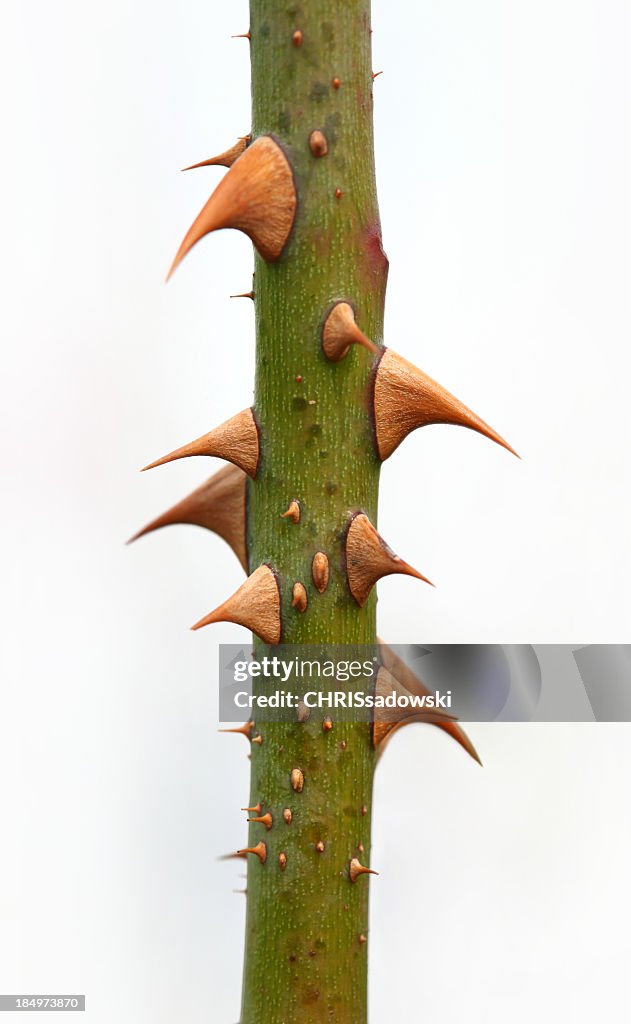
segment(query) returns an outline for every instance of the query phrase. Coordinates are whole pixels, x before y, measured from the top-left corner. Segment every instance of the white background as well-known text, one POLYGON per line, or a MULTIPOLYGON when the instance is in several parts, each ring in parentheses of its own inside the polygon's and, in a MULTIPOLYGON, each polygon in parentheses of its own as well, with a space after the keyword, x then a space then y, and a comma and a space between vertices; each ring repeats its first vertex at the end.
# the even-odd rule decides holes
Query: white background
MULTIPOLYGON (((165 289, 161 281, 183 233, 221 174, 216 168, 180 177, 178 167, 224 148, 249 129, 249 44, 228 37, 247 28, 247 4, 162 0, 3 0, 0 75, 3 106, 0 161, 2 329, 3 636, 0 735, 0 992, 86 992, 93 1024, 232 1022, 238 1018, 243 911, 238 867, 214 859, 242 843, 248 764, 242 739, 216 736, 215 644, 246 637, 236 626, 190 634, 188 627, 241 583, 239 564, 220 540, 182 527, 124 548, 124 538, 208 475, 197 459, 139 477, 138 467, 250 404, 253 375, 253 318, 250 304, 227 296, 250 288, 251 248, 245 237, 227 231, 203 242, 165 289)), ((629 23, 625 0, 426 0, 420 3, 374 1, 376 143, 384 242, 391 264, 385 340, 472 406, 522 453, 522 463, 471 432, 436 427, 414 434, 384 467, 380 528, 395 549, 439 584, 436 591, 393 577, 381 586, 379 630, 389 642, 620 642, 629 639, 629 23)), ((377 774, 371 943, 371 1020, 428 1019, 436 1024, 629 1021, 629 732, 627 725, 483 726, 470 730, 486 764, 482 771, 436 730, 405 729, 390 746, 377 774)))

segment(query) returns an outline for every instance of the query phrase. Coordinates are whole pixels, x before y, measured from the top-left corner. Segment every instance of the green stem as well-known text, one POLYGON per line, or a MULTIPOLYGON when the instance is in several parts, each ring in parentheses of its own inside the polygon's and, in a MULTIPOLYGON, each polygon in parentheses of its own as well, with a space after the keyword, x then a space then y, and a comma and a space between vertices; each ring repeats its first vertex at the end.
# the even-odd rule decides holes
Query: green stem
MULTIPOLYGON (((261 462, 257 479, 248 484, 248 528, 250 571, 266 561, 278 572, 282 596, 283 643, 375 644, 375 596, 361 610, 349 594, 344 564, 344 530, 351 514, 361 508, 376 524, 379 473, 368 406, 372 357, 357 345, 338 364, 326 361, 319 342, 324 318, 336 299, 352 303, 359 326, 377 344, 381 343, 387 262, 382 250, 374 173, 369 0, 251 0, 253 137, 271 133, 285 149, 294 172, 299 204, 293 232, 279 262, 269 265, 256 255, 255 290, 257 344, 255 410, 261 433, 261 462), (318 593, 310 574, 315 552, 327 553, 331 577, 325 593, 318 593), (304 615, 291 606, 294 582, 303 582, 309 598, 304 615), (328 155, 314 157, 308 139, 315 128, 325 133, 328 155), (300 523, 280 518, 293 498, 301 503, 300 523)), ((304 724, 261 723, 262 745, 252 744, 251 806, 259 803, 274 816, 270 832, 260 823, 250 825, 249 845, 266 842, 267 861, 249 858, 245 964, 241 1024, 362 1024, 366 1019, 368 876, 349 879, 349 863, 353 856, 370 865, 370 807, 375 758, 368 723, 335 721, 330 731, 323 730, 324 713, 314 711, 304 724), (304 790, 296 792, 289 781, 294 767, 304 772, 304 790), (293 814, 289 825, 282 819, 285 807, 293 814), (279 854, 286 855, 286 868, 280 870, 279 854)))

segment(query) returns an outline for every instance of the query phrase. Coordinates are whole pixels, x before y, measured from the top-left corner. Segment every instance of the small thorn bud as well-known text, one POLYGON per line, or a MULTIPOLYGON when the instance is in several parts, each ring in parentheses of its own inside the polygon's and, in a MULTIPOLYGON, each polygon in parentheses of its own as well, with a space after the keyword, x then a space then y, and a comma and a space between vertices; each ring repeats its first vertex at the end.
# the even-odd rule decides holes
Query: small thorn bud
POLYGON ((328 715, 323 721, 323 731, 326 732, 333 730, 333 723, 331 718, 328 715))
POLYGON ((309 147, 313 156, 319 158, 326 156, 328 153, 328 144, 325 134, 319 129, 314 129, 309 136, 309 147))
POLYGON ((292 37, 292 42, 295 48, 300 48, 303 41, 303 33, 299 28, 293 32, 292 37))
POLYGON ((258 857, 262 865, 265 864, 267 857, 267 846, 262 840, 255 847, 247 848, 236 852, 240 855, 245 854, 252 854, 258 857))
POLYGON ((414 577, 428 583, 427 579, 396 555, 389 547, 364 513, 356 513, 350 521, 346 537, 346 565, 348 585, 352 595, 360 607, 364 606, 375 583, 385 576, 393 574, 402 574, 414 577))
POLYGON ((191 627, 196 630, 210 624, 220 622, 233 622, 243 626, 255 633, 264 643, 274 645, 279 643, 281 638, 281 615, 280 592, 277 575, 271 567, 265 564, 253 572, 230 598, 208 615, 191 627))
POLYGON ((347 748, 347 742, 346 740, 342 740, 340 743, 340 747, 342 751, 345 751, 347 748))
POLYGON ((357 327, 353 308, 348 302, 340 301, 331 308, 326 317, 322 330, 322 347, 326 358, 333 362, 337 362, 346 356, 352 344, 356 343, 366 348, 372 353, 377 353, 378 347, 357 327))
POLYGON ((257 805, 250 807, 246 807, 240 809, 245 812, 249 812, 259 814, 262 808, 260 801, 257 805))
POLYGON ((256 823, 260 823, 264 825, 267 831, 271 830, 273 823, 273 818, 271 813, 267 812, 265 815, 248 818, 248 822, 256 823))
POLYGON ((366 816, 367 814, 367 807, 364 803, 361 808, 360 812, 362 816, 366 816))
POLYGON ((286 511, 280 515, 283 518, 290 519, 295 524, 300 523, 301 513, 301 507, 299 501, 295 499, 292 499, 286 511))
POLYGON ((314 584, 319 593, 323 593, 326 589, 329 581, 329 561, 327 556, 323 551, 318 551, 314 556, 312 563, 312 576, 314 584))
POLYGON ((377 875, 379 873, 362 865, 357 858, 353 858, 350 862, 349 867, 349 876, 352 883, 356 882, 358 877, 363 874, 370 874, 377 875))
POLYGON ((299 581, 294 584, 292 595, 292 606, 300 613, 304 613, 308 604, 308 599, 306 590, 303 584, 299 581))
POLYGON ((325 843, 321 840, 320 840, 316 842, 315 846, 316 852, 320 853, 324 853, 325 849, 325 843))
POLYGON ((332 85, 335 90, 339 89, 341 85, 341 81, 339 77, 335 76, 332 80, 332 85))
POLYGON ((367 941, 367 937, 362 933, 361 935, 360 933, 358 940, 360 945, 364 945, 367 941))
POLYGON ((257 736, 252 738, 252 744, 256 744, 260 746, 263 744, 263 736, 259 733, 257 736))
POLYGON ((287 807, 283 811, 283 819, 286 824, 290 825, 293 817, 291 809, 287 807))
POLYGON ((155 468, 180 459, 195 456, 208 456, 222 458, 236 465, 254 479, 258 470, 260 450, 258 426, 252 409, 248 408, 229 419, 208 433, 166 455, 144 467, 143 471, 155 468))
POLYGON ((287 863, 287 856, 285 852, 281 852, 278 857, 278 862, 280 870, 283 871, 285 870, 287 863))
POLYGON ((338 187, 337 189, 336 187, 335 196, 337 200, 341 199, 343 195, 343 191, 338 187))
MULTIPOLYGON (((222 729, 218 731, 222 733, 239 734, 244 735, 247 739, 251 741, 251 737, 252 731, 255 727, 255 721, 249 721, 238 727, 229 729, 222 729)), ((247 808, 243 809, 247 811, 247 808)))
POLYGON ((359 842, 357 846, 357 849, 359 853, 363 853, 364 851, 364 847, 363 843, 359 842))
POLYGON ((181 170, 185 171, 201 168, 207 166, 223 166, 229 168, 247 148, 249 137, 245 136, 240 138, 231 148, 218 155, 186 167, 181 170))
POLYGON ((311 712, 303 700, 298 702, 296 713, 296 718, 299 723, 303 723, 307 721, 310 717, 311 712))
POLYGON ((305 781, 303 772, 298 768, 294 768, 291 772, 290 779, 291 785, 294 791, 298 792, 302 792, 304 788, 304 783, 305 781))

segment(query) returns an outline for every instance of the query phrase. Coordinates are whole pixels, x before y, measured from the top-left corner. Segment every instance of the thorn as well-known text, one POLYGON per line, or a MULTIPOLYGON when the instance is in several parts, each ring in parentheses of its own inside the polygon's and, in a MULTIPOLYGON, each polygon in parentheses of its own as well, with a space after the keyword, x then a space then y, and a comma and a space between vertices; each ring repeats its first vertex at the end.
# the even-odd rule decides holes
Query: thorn
POLYGON ((348 302, 340 301, 333 306, 328 313, 322 329, 322 348, 327 359, 335 363, 345 357, 353 343, 357 343, 368 349, 372 353, 378 353, 378 347, 357 327, 353 308, 348 302))
POLYGON ((247 32, 242 34, 232 35, 231 38, 235 39, 244 38, 248 40, 249 42, 251 39, 251 33, 249 29, 247 32))
POLYGON ((272 814, 268 812, 265 815, 249 818, 246 820, 249 822, 265 824, 264 825, 267 831, 271 830, 273 823, 273 819, 272 814))
POLYGON ((360 875, 365 874, 370 874, 377 875, 379 873, 362 865, 356 857, 350 860, 349 869, 349 875, 351 882, 355 882, 360 875))
POLYGON ((254 813, 259 814, 262 808, 260 801, 258 804, 252 807, 247 807, 241 808, 241 811, 254 813))
POLYGON ((289 825, 291 824, 293 816, 290 808, 285 808, 283 811, 283 819, 286 824, 289 825))
POLYGON ((462 426, 477 431, 505 448, 513 454, 518 455, 507 442, 481 419, 439 384, 405 359, 386 348, 376 368, 373 387, 373 412, 378 454, 382 461, 389 457, 408 434, 415 429, 431 424, 441 423, 462 426))
POLYGON ((375 73, 374 71, 372 74, 372 79, 373 81, 378 77, 383 74, 383 71, 379 71, 375 73))
POLYGON ((251 742, 260 746, 263 744, 263 737, 260 733, 255 737, 253 738, 251 742))
POLYGON ((280 517, 290 519, 295 524, 300 523, 301 513, 301 507, 299 501, 295 499, 292 499, 286 511, 280 517))
POLYGON ((358 940, 361 946, 367 942, 367 938, 363 933, 359 935, 358 940))
POLYGON ((328 715, 323 721, 323 731, 326 732, 333 730, 333 723, 331 718, 328 715))
POLYGON ((319 129, 315 129, 310 133, 309 140, 309 147, 311 152, 314 157, 319 158, 326 156, 328 153, 328 142, 323 132, 319 129))
POLYGON ((308 599, 306 589, 302 583, 298 581, 294 585, 292 593, 292 606, 301 614, 305 612, 308 604, 308 599))
MULTIPOLYGON (((403 706, 399 701, 395 707, 383 706, 375 706, 374 710, 372 731, 374 748, 378 749, 388 735, 401 726, 414 721, 424 721, 430 724, 454 723, 456 718, 439 709, 433 708, 403 706)), ((387 698, 395 695, 399 698, 410 698, 409 692, 396 678, 389 670, 382 666, 378 669, 374 692, 375 697, 387 698)))
POLYGON ((234 889, 231 891, 235 894, 241 894, 246 895, 247 893, 247 888, 242 888, 244 889, 234 889))
POLYGON ((281 610, 279 584, 275 572, 267 564, 263 564, 250 575, 237 591, 220 606, 196 623, 191 629, 195 630, 216 622, 233 622, 244 626, 256 634, 264 643, 273 645, 279 643, 281 638, 281 610))
POLYGON ((335 90, 339 89, 341 85, 341 81, 339 77, 335 76, 332 80, 332 85, 335 90))
POLYGON ((396 555, 385 542, 364 513, 357 513, 352 516, 347 530, 345 550, 348 585, 352 595, 360 607, 364 606, 375 583, 385 576, 393 574, 403 574, 417 578, 432 585, 429 580, 396 555))
POLYGON ((314 584, 319 593, 323 593, 326 589, 329 581, 329 561, 327 556, 323 551, 318 551, 314 556, 312 563, 312 576, 314 584))
POLYGON ((280 870, 283 871, 285 870, 287 863, 287 855, 282 851, 279 855, 278 860, 280 870))
POLYGON ((223 458, 242 469, 251 477, 255 479, 258 468, 260 452, 258 427, 252 409, 245 409, 208 433, 166 455, 144 467, 143 472, 182 458, 201 455, 223 458))
POLYGON ((302 792, 304 785, 304 773, 298 768, 294 768, 291 772, 290 779, 291 785, 294 791, 298 792, 302 792))
POLYGON ((297 48, 301 47, 303 40, 303 33, 299 28, 292 33, 292 39, 293 45, 297 48))
POLYGON ((279 258, 289 237, 295 216, 297 199, 292 170, 283 150, 271 136, 261 136, 247 148, 222 179, 184 238, 167 276, 167 281, 183 258, 198 241, 208 233, 224 228, 234 228, 248 235, 264 260, 271 263, 279 258))
MULTIPOLYGON (((404 661, 397 656, 391 648, 378 638, 380 657, 383 665, 407 692, 417 696, 429 695, 430 691, 404 661)), ((482 763, 476 750, 466 733, 456 721, 435 721, 430 723, 438 727, 449 735, 482 767, 482 763)), ((375 742, 375 725, 373 725, 373 743, 381 754, 387 743, 397 729, 415 720, 423 720, 408 718, 394 725, 380 738, 375 742)))
MULTIPOLYGON (((221 733, 232 734, 243 734, 250 742, 252 731, 255 727, 255 721, 249 721, 236 728, 224 729, 217 730, 221 733)), ((246 807, 242 810, 248 810, 246 807)))
POLYGON ((316 842, 315 847, 316 852, 320 853, 324 853, 325 849, 325 843, 321 840, 320 840, 316 842))
POLYGON ((335 196, 338 200, 342 198, 343 194, 343 192, 340 188, 336 188, 335 195, 335 196))
POLYGON ((261 840, 255 847, 245 848, 237 852, 238 855, 242 855, 253 854, 259 858, 261 864, 265 864, 267 857, 267 849, 266 844, 261 840))
POLYGON ((127 543, 131 543, 141 537, 168 525, 187 524, 199 526, 218 534, 232 549, 247 573, 246 508, 246 474, 235 465, 227 465, 185 498, 135 534, 127 543))
POLYGON ((207 166, 222 166, 228 168, 240 157, 247 147, 250 136, 239 137, 237 142, 230 148, 224 152, 210 158, 181 169, 187 171, 207 166))
POLYGON ((231 852, 227 854, 221 856, 217 858, 220 862, 236 859, 246 859, 246 855, 245 851, 239 851, 235 852, 231 852))
POLYGON ((232 299, 237 298, 247 298, 254 301, 255 297, 255 293, 251 289, 251 291, 244 293, 231 294, 229 297, 232 299))

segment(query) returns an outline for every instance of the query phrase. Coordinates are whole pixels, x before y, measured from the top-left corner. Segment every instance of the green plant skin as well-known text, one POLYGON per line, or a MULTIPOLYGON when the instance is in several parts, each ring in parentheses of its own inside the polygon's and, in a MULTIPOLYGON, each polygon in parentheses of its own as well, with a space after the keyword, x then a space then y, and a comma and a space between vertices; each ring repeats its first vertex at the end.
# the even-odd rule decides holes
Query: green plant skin
MULTIPOLYGON (((351 514, 361 508, 376 524, 379 474, 369 406, 373 356, 356 345, 340 363, 328 363, 321 350, 321 328, 332 303, 344 299, 354 306, 359 327, 377 344, 381 344, 387 263, 382 247, 374 174, 369 0, 305 0, 301 3, 251 0, 253 138, 270 133, 283 146, 293 169, 299 200, 294 228, 280 260, 270 265, 256 255, 254 287, 256 314, 256 385, 254 406, 261 433, 261 460, 257 479, 248 483, 248 543, 250 572, 266 561, 278 572, 282 601, 283 643, 375 644, 375 595, 360 609, 350 595, 344 564, 344 532, 351 514), (311 581, 311 560, 318 549, 328 554, 331 580, 323 595, 311 581), (316 158, 309 149, 309 135, 316 128, 326 134, 328 155, 316 158), (295 581, 305 584, 309 604, 302 616, 290 605, 295 581), (300 524, 280 517, 294 497, 301 502, 300 524), (300 47, 291 38, 297 29, 303 33, 300 47)), ((262 745, 253 744, 250 802, 273 814, 273 828, 251 823, 248 844, 267 843, 267 862, 249 856, 245 960, 241 1024, 365 1024, 367 1008, 367 945, 369 875, 350 881, 348 870, 352 856, 370 866, 370 809, 375 757, 368 723, 333 721, 332 731, 323 731, 325 712, 313 711, 306 723, 259 723, 262 745), (291 769, 300 768, 306 777, 303 792, 295 792, 290 785, 291 769), (281 812, 292 810, 292 823, 286 826, 281 812), (277 860, 282 851, 288 859, 283 872, 277 860), (323 854, 315 849, 319 839, 326 844, 323 854)), ((270 682, 257 681, 253 692, 269 692, 270 682)))

